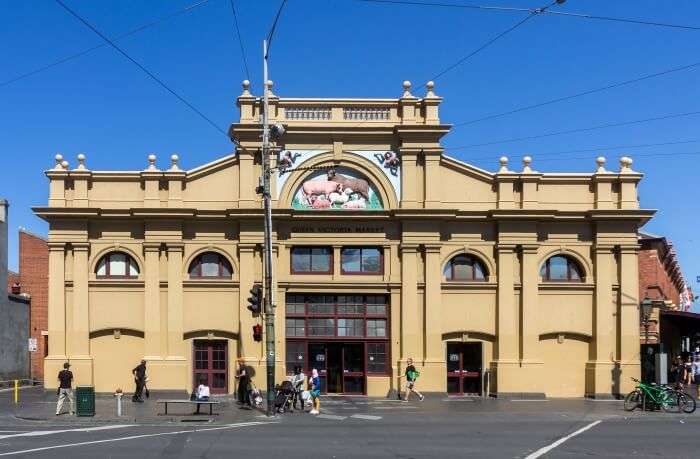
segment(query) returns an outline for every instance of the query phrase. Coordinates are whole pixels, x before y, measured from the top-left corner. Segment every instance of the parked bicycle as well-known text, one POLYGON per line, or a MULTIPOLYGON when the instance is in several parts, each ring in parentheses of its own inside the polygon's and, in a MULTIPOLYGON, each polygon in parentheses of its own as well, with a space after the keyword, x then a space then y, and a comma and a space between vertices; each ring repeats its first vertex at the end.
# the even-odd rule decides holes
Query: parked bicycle
POLYGON ((637 384, 634 390, 625 397, 624 404, 625 411, 632 411, 638 408, 649 409, 653 410, 657 409, 661 409, 667 412, 680 412, 691 413, 695 411, 696 407, 696 402, 692 397, 681 389, 675 388, 666 385, 646 384, 634 378, 630 378, 637 384))

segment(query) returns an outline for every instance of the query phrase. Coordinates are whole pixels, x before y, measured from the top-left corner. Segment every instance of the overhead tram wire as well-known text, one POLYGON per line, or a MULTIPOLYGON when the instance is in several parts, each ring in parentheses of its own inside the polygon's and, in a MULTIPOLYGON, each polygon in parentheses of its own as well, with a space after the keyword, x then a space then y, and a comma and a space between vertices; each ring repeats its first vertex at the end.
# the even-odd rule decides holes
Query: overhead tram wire
POLYGON ((90 29, 96 34, 145 73, 163 88, 170 93, 203 119, 215 129, 229 138, 228 133, 178 93, 172 89, 159 78, 134 59, 127 53, 76 12, 69 7, 61 0, 55 0, 60 6, 90 29))
MULTIPOLYGON (((700 26, 676 24, 647 20, 619 17, 612 17, 595 15, 584 13, 578 13, 549 10, 541 12, 545 14, 565 16, 586 19, 627 23, 652 26, 690 30, 700 30, 700 26)), ((531 9, 511 7, 493 7, 468 4, 459 4, 435 2, 409 1, 397 0, 355 0, 360 2, 384 4, 410 5, 417 6, 440 7, 448 8, 490 10, 522 12, 523 11, 531 11, 531 9)))
MULTIPOLYGON (((431 78, 425 81, 434 81, 441 77, 455 68, 459 66, 497 41, 509 33, 515 30, 532 18, 537 15, 544 12, 548 9, 555 5, 563 2, 563 0, 555 0, 544 7, 527 10, 529 14, 525 17, 507 29, 496 35, 467 55, 461 58, 454 63, 447 67, 431 78)), ((420 89, 424 87, 426 83, 424 83, 415 89, 420 89)))
POLYGON ((552 104, 569 100, 584 96, 593 94, 625 86, 650 79, 698 67, 700 66, 700 62, 690 64, 673 68, 662 71, 623 81, 588 90, 538 103, 521 107, 507 111, 490 115, 464 122, 454 124, 453 127, 459 127, 473 124, 484 121, 502 117, 552 104))
MULTIPOLYGON (((6 81, 0 82, 0 88, 44 71, 87 54, 98 49, 108 46, 108 43, 100 43, 100 44, 70 55, 43 66, 17 76, 6 81)), ((202 0, 160 18, 135 28, 115 37, 113 40, 117 41, 137 33, 166 21, 174 17, 191 11, 198 7, 208 3, 209 0, 202 0)))
POLYGON ((250 74, 244 47, 242 38, 238 22, 236 8, 234 2, 234 0, 230 0, 230 5, 233 13, 234 23, 240 48, 241 53, 245 71, 246 77, 250 82, 250 74))
POLYGON ((537 135, 513 138, 487 142, 467 145, 456 147, 452 149, 463 148, 469 148, 515 142, 550 137, 560 135, 591 131, 608 128, 632 125, 677 118, 698 115, 700 115, 700 111, 693 111, 691 112, 679 113, 630 121, 604 124, 590 127, 551 132, 537 135))

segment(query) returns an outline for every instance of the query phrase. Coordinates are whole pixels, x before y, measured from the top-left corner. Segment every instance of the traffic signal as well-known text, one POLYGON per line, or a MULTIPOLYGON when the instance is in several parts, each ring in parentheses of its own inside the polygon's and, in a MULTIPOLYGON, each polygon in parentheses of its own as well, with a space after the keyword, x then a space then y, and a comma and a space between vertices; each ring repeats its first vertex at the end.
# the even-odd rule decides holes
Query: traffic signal
POLYGON ((256 283, 250 291, 251 296, 247 300, 249 304, 248 304, 247 308, 255 315, 261 313, 262 299, 262 286, 256 283))
POLYGON ((253 329, 253 337, 254 341, 259 342, 263 341, 262 340, 262 326, 259 324, 257 324, 252 327, 253 329))

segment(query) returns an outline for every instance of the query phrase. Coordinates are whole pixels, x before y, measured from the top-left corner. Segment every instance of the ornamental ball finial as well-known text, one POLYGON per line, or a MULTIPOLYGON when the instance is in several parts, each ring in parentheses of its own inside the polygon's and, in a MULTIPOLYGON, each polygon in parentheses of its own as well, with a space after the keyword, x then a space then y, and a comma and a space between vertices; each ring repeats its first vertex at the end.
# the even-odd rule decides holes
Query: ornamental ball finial
POLYGON ((434 81, 431 80, 426 83, 426 88, 429 90, 433 90, 435 85, 434 81))
POLYGON ((250 86, 250 81, 246 79, 242 81, 242 86, 244 90, 248 90, 250 86))
POLYGON ((620 165, 624 167, 630 167, 633 163, 632 157, 624 156, 620 158, 620 165))
POLYGON ((172 154, 170 158, 172 163, 170 169, 172 171, 179 171, 180 169, 178 166, 179 156, 176 154, 172 154))
POLYGON ((54 169, 57 170, 61 170, 62 168, 63 155, 59 153, 55 155, 55 164, 54 169))
POLYGON ((77 169, 80 170, 84 170, 86 169, 85 165, 86 155, 82 153, 80 153, 77 155, 78 165, 77 169))
POLYGON ((411 82, 408 80, 404 80, 406 81, 403 81, 402 85, 404 89, 405 90, 409 90, 411 87, 411 82))
POLYGON ((508 161, 509 161, 508 157, 504 155, 499 158, 499 161, 500 167, 498 171, 500 173, 505 173, 510 172, 508 169, 508 161))
POLYGON ((64 159, 61 163, 62 168, 66 170, 69 168, 69 162, 65 160, 64 159))
POLYGON ((598 166, 602 166, 605 164, 606 160, 606 158, 602 156, 598 156, 596 159, 596 163, 598 166))

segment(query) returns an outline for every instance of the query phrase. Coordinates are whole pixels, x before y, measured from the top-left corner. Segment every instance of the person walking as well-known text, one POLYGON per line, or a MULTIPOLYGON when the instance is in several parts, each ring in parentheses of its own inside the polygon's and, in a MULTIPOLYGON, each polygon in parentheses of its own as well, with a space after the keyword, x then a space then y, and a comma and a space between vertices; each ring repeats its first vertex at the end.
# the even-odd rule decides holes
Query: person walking
POLYGON ((696 354, 695 359, 691 366, 691 373, 692 373, 691 377, 696 387, 696 398, 700 398, 700 354, 696 354))
POLYGON ((64 404, 67 398, 69 402, 70 410, 70 414, 74 415, 72 387, 73 375, 71 371, 69 370, 70 364, 66 362, 63 365, 63 369, 58 373, 59 385, 57 392, 58 397, 56 409, 56 415, 62 414, 64 404))
POLYGON ((141 360, 140 364, 133 369, 132 371, 135 381, 135 392, 132 398, 132 402, 136 402, 143 403, 143 391, 146 381, 146 360, 141 360))
POLYGON ((291 381, 294 388, 293 405, 293 409, 296 409, 297 401, 299 402, 300 408, 303 412, 304 406, 304 401, 302 397, 303 389, 303 385, 305 381, 305 376, 302 370, 302 366, 295 366, 293 370, 294 374, 291 381))
POLYGON ((424 396, 416 390, 416 380, 420 374, 414 367, 412 358, 407 358, 407 366, 404 375, 400 376, 400 378, 405 377, 407 381, 406 386, 405 396, 403 400, 408 401, 411 392, 415 393, 419 397, 420 401, 424 401, 424 396))
POLYGON ((310 379, 309 384, 311 388, 310 393, 313 403, 313 407, 309 414, 316 415, 320 413, 320 402, 321 384, 319 374, 316 368, 312 368, 312 375, 310 379))
POLYGON ((693 366, 692 354, 688 354, 684 363, 683 370, 683 382, 685 385, 689 385, 693 383, 693 370, 692 366, 693 366))
POLYGON ((248 370, 243 359, 239 359, 237 373, 235 377, 238 381, 237 396, 238 394, 238 404, 243 408, 252 409, 252 406, 250 396, 250 375, 248 374, 248 370))

